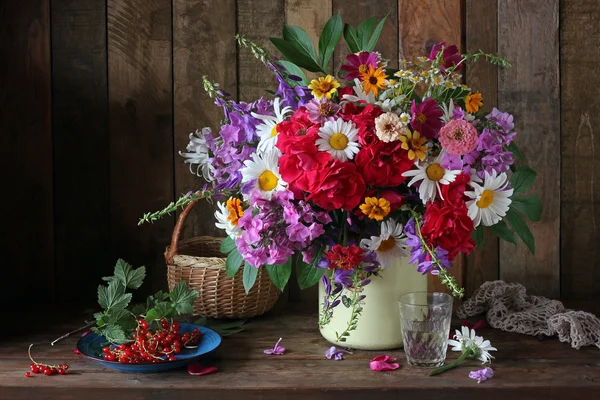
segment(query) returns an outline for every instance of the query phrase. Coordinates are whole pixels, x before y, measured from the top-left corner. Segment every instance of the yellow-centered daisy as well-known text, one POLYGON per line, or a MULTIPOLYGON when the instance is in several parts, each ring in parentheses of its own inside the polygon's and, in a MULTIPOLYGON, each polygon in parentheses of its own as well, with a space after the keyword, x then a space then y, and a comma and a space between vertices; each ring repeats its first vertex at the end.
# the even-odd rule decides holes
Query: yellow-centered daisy
POLYGON ((315 143, 319 150, 327 152, 331 154, 333 158, 343 161, 347 161, 352 158, 359 152, 358 137, 358 130, 352 122, 346 122, 340 118, 333 121, 327 121, 320 129, 318 133, 319 139, 316 140, 315 143))
POLYGON ((475 228, 482 223, 485 226, 492 226, 499 222, 506 214, 512 201, 510 198, 513 193, 513 189, 506 189, 508 182, 507 176, 504 172, 497 175, 495 170, 490 174, 485 170, 482 185, 472 181, 470 184, 474 191, 467 191, 463 194, 472 199, 466 202, 468 209, 468 215, 474 222, 475 228))
POLYGON ((337 90, 340 86, 340 84, 332 75, 328 75, 325 77, 321 77, 312 80, 308 86, 313 96, 320 100, 324 95, 327 99, 331 99, 332 96, 337 90))
POLYGON ((270 200, 274 192, 286 190, 288 184, 283 181, 279 173, 278 161, 279 157, 279 153, 277 149, 273 149, 262 154, 254 153, 251 160, 246 160, 243 167, 240 171, 242 175, 242 183, 247 183, 255 180, 254 189, 259 191, 264 199, 270 200))

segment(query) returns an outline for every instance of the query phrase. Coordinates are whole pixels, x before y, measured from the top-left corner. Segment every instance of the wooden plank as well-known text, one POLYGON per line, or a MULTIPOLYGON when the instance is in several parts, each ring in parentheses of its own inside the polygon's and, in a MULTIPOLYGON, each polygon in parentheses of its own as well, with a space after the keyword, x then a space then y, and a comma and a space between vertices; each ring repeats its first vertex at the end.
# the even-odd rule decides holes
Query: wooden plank
MULTIPOLYGON (((216 2, 208 2, 200 0, 173 0, 173 16, 174 32, 173 43, 174 101, 175 191, 177 195, 200 189, 205 183, 203 178, 190 173, 189 164, 184 164, 184 160, 177 152, 185 151, 189 138, 189 133, 207 126, 218 132, 220 122, 223 118, 223 113, 202 89, 202 76, 207 75, 213 80, 221 83, 223 89, 235 96, 237 84, 236 44, 234 38, 236 31, 235 0, 227 0, 216 2)), ((205 201, 198 204, 187 220, 182 237, 205 236, 224 236, 224 232, 215 226, 214 212, 217 206, 205 201)))
MULTIPOLYGON (((384 58, 389 59, 389 66, 397 69, 399 56, 398 23, 399 15, 398 8, 398 4, 396 0, 384 0, 375 2, 367 0, 351 1, 333 0, 333 13, 340 12, 344 23, 349 23, 355 27, 364 20, 370 17, 375 17, 378 21, 387 15, 387 19, 375 50, 380 52, 384 58)), ((334 70, 337 76, 342 64, 344 63, 346 55, 350 52, 343 38, 338 46, 334 55, 334 70)))
MULTIPOLYGON (((282 37, 282 28, 285 21, 285 13, 284 2, 279 0, 237 0, 237 25, 238 33, 268 50, 275 55, 280 55, 270 42, 268 37, 282 37)), ((248 49, 240 48, 238 52, 238 99, 250 102, 267 95, 266 89, 276 90, 276 81, 272 72, 251 54, 248 49)))
POLYGON ((3 256, 3 270, 5 283, 0 298, 15 304, 46 302, 53 299, 55 263, 54 256, 53 203, 53 167, 51 125, 51 74, 49 0, 33 0, 26 2, 4 1, 0 3, 0 58, 0 81, 2 85, 0 92, 0 146, 3 150, 3 155, 0 159, 0 168, 3 172, 3 193, 0 205, 4 211, 2 219, 3 233, 0 242, 0 252, 3 256))
POLYGON ((64 301, 89 301, 95 299, 95 289, 99 282, 99 276, 111 275, 112 267, 108 253, 109 243, 109 152, 107 91, 106 6, 104 0, 52 1, 52 59, 53 73, 52 108, 54 156, 55 232, 57 271, 57 298, 64 301))
MULTIPOLYGON (((286 24, 298 26, 305 30, 315 45, 315 49, 318 49, 318 42, 320 34, 325 24, 332 15, 332 0, 290 0, 285 2, 285 8, 286 24)), ((289 298, 293 301, 304 301, 307 308, 317 309, 318 305, 318 285, 302 290, 300 289, 296 278, 296 270, 294 264, 294 272, 288 286, 289 290, 289 298)), ((306 72, 307 79, 313 79, 319 76, 323 76, 323 73, 314 73, 306 72)))
POLYGON ((535 1, 500 0, 498 16, 498 52, 514 63, 514 68, 499 69, 498 102, 500 110, 514 113, 517 136, 516 142, 529 164, 538 174, 530 193, 538 195, 544 207, 541 222, 529 224, 536 241, 536 255, 532 256, 521 242, 516 248, 510 243, 500 243, 500 277, 505 281, 523 283, 528 289, 528 293, 547 296, 555 298, 559 296, 560 281, 559 255, 560 249, 559 233, 560 225, 560 173, 556 170, 561 163, 561 149, 564 142, 560 140, 559 56, 558 40, 559 12, 559 0, 546 1, 543 8, 535 1))
POLYGON ((147 284, 142 287, 144 291, 166 287, 166 267, 162 253, 169 242, 174 223, 173 218, 167 218, 153 225, 137 226, 138 219, 145 212, 162 208, 173 199, 173 150, 172 101, 172 25, 170 0, 109 0, 107 13, 108 33, 108 57, 110 136, 110 187, 112 260, 121 257, 137 266, 143 264, 147 265, 149 278, 153 285, 147 284))
MULTIPOLYGON (((489 52, 497 52, 497 0, 466 0, 465 9, 465 24, 466 50, 474 52, 480 49, 489 52)), ((499 247, 498 238, 486 230, 484 240, 484 244, 482 248, 472 253, 465 259, 465 282, 466 296, 470 296, 483 282, 498 279, 499 247)), ((484 97, 483 111, 490 111, 497 105, 498 75, 497 67, 483 61, 467 69, 466 74, 466 83, 475 91, 480 91, 484 97)))
MULTIPOLYGON (((400 57, 411 61, 419 56, 428 56, 432 46, 441 41, 457 45, 462 51, 463 47, 462 42, 461 0, 398 0, 400 48, 400 57)), ((464 255, 459 255, 455 260, 450 272, 455 276, 458 284, 464 287, 464 255)), ((437 276, 428 275, 428 290, 433 291, 448 292, 447 288, 442 284, 437 276)))
POLYGON ((600 243, 600 227, 596 226, 600 218, 600 197, 595 197, 600 191, 600 178, 595 169, 600 166, 600 136, 598 130, 600 123, 600 101, 595 90, 586 89, 600 87, 600 79, 595 71, 600 60, 600 53, 584 49, 600 49, 600 27, 597 21, 600 17, 600 10, 596 1, 562 2, 560 27, 561 77, 561 157, 562 161, 561 190, 561 296, 565 298, 592 299, 600 299, 597 283, 600 279, 600 267, 598 243, 600 243))

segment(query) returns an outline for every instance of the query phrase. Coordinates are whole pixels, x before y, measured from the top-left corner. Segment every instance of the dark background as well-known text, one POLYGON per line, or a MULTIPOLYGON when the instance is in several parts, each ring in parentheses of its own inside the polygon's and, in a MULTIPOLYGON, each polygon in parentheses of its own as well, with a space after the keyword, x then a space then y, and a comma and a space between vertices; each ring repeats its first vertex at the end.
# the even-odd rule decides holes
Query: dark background
MULTIPOLYGON (((539 177, 530 193, 539 194, 545 206, 542 221, 531 227, 537 241, 536 256, 529 255, 524 245, 516 247, 490 238, 483 250, 456 263, 454 272, 470 293, 484 281, 497 278, 524 283, 532 293, 568 299, 600 299, 600 262, 596 257, 600 242, 600 180, 596 171, 600 164, 600 94, 600 3, 596 0, 223 0, 1 0, 0 5, 0 114, 2 190, 1 245, 3 284, 0 297, 32 304, 93 300, 100 277, 110 273, 118 256, 150 270, 146 292, 166 286, 166 267, 162 255, 174 226, 174 216, 153 225, 136 226, 142 213, 159 209, 182 193, 201 186, 201 181, 190 174, 178 152, 186 146, 189 132, 204 126, 216 127, 222 115, 201 89, 201 76, 207 74, 240 100, 253 100, 274 86, 271 74, 246 50, 236 48, 233 36, 238 32, 269 48, 267 37, 280 35, 283 22, 304 27, 314 39, 332 12, 340 11, 345 22, 356 23, 369 16, 389 16, 378 49, 397 66, 397 58, 413 58, 427 53, 432 44, 442 40, 460 45, 462 50, 498 52, 515 64, 513 68, 501 70, 482 64, 466 72, 466 83, 483 93, 485 108, 496 106, 515 114, 519 145, 539 177)), ((188 223, 186 235, 218 235, 209 204, 196 212, 188 223)), ((347 50, 341 47, 334 58, 336 70, 347 50)), ((298 298, 300 293, 292 289, 289 295, 298 298)))

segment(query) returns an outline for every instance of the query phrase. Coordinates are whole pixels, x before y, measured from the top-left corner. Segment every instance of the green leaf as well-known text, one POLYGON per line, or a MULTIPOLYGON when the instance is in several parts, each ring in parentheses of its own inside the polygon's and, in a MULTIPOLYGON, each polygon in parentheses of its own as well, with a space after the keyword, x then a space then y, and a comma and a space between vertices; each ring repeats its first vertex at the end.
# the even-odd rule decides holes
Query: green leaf
POLYGON ((244 263, 243 278, 243 284, 247 295, 253 286, 256 280, 258 272, 258 268, 254 267, 248 263, 246 262, 244 263))
POLYGON ((472 239, 474 240, 476 245, 476 249, 480 249, 482 247, 484 240, 484 232, 483 225, 479 225, 471 234, 472 239))
POLYGON ((134 315, 138 316, 146 313, 148 309, 145 304, 135 304, 131 310, 131 311, 134 315))
POLYGON ((184 281, 180 281, 173 289, 170 293, 170 298, 173 304, 172 305, 178 314, 188 314, 193 313, 193 302, 199 295, 197 291, 191 289, 187 289, 187 283, 184 281))
POLYGON ((229 254, 226 261, 226 274, 230 279, 237 273, 241 266, 244 260, 237 249, 238 248, 234 248, 229 254))
POLYGON ((302 28, 295 26, 284 24, 283 27, 283 38, 286 42, 290 43, 294 46, 299 50, 311 58, 318 64, 318 60, 313 42, 308 35, 302 28))
POLYGON ((532 254, 535 254, 535 240, 530 230, 525 222, 521 216, 516 212, 512 209, 509 209, 506 217, 509 223, 518 235, 528 248, 532 254))
POLYGON ((356 53, 361 50, 361 46, 358 38, 357 33, 354 27, 348 24, 345 24, 343 34, 346 42, 349 48, 352 53, 356 53))
POLYGON ((123 309, 114 309, 106 313, 104 319, 107 324, 112 324, 117 325, 121 327, 126 330, 133 329, 137 326, 136 320, 133 314, 127 310, 123 309))
POLYGON ((118 281, 114 280, 114 281, 109 282, 108 286, 99 285, 98 290, 98 303, 103 309, 107 311, 116 308, 124 308, 128 305, 131 300, 132 295, 129 293, 125 293, 125 287, 118 281))
POLYGON ((111 324, 103 327, 97 332, 103 336, 108 340, 113 343, 125 343, 130 341, 124 331, 120 326, 111 324))
POLYGON ((322 72, 321 68, 317 62, 308 54, 304 53, 292 44, 282 39, 278 38, 269 38, 270 40, 284 57, 288 60, 300 67, 305 69, 311 72, 322 72))
POLYGON ((512 176, 510 181, 513 189, 513 197, 527 190, 533 183, 536 177, 536 172, 528 166, 524 165, 516 170, 512 176))
POLYGON ((367 48, 370 37, 377 22, 376 18, 371 17, 366 19, 359 24, 357 28, 357 37, 360 44, 361 50, 365 50, 367 48))
POLYGON ((325 25, 319 39, 319 54, 322 68, 326 71, 330 59, 333 54, 336 45, 340 40, 343 30, 343 24, 342 19, 339 13, 335 13, 325 25))
POLYGON ((220 251, 225 254, 226 254, 232 251, 236 246, 235 242, 232 238, 228 236, 229 237, 224 238, 222 242, 220 247, 220 251))
POLYGON ((292 257, 289 257, 287 261, 283 264, 277 265, 267 265, 266 269, 274 285, 282 291, 283 291, 291 275, 292 267, 292 257))
POLYGON ((119 259, 116 264, 114 272, 114 276, 124 287, 132 289, 137 289, 141 286, 146 275, 146 271, 144 266, 135 269, 134 270, 130 264, 121 259, 119 259))
POLYGON ((373 51, 377 43, 382 31, 384 25, 387 18, 387 14, 379 23, 375 29, 369 41, 367 46, 364 50, 369 52, 373 51))
POLYGON ((157 303, 154 308, 152 308, 147 312, 145 316, 145 320, 149 323, 164 318, 172 317, 176 311, 169 303, 163 302, 161 303, 157 303))
POLYGON ((300 289, 305 289, 314 285, 318 283, 321 278, 323 274, 324 270, 321 268, 316 267, 316 263, 320 260, 322 256, 324 251, 324 247, 320 247, 317 251, 313 258, 312 262, 308 264, 303 261, 301 255, 298 256, 296 264, 296 269, 297 279, 300 289))
POLYGON ((278 60, 280 61, 276 61, 288 72, 288 74, 294 75, 302 79, 300 80, 302 81, 293 81, 296 82, 302 85, 308 85, 308 81, 302 69, 295 64, 289 61, 285 60, 278 60))
POLYGON ((515 209, 526 215, 531 221, 536 222, 541 219, 541 215, 543 208, 541 201, 535 196, 523 196, 521 197, 513 198, 512 202, 510 207, 515 209))
POLYGON ((342 303, 346 308, 350 308, 352 304, 352 302, 350 298, 345 295, 342 295, 342 303))
POLYGON ((524 162, 525 162, 525 160, 522 154, 518 148, 515 142, 513 140, 507 147, 507 148, 519 161, 524 162))
POLYGON ((498 237, 506 241, 511 243, 516 244, 516 240, 514 236, 514 234, 507 226, 505 222, 501 220, 501 221, 494 225, 489 227, 490 230, 498 237))

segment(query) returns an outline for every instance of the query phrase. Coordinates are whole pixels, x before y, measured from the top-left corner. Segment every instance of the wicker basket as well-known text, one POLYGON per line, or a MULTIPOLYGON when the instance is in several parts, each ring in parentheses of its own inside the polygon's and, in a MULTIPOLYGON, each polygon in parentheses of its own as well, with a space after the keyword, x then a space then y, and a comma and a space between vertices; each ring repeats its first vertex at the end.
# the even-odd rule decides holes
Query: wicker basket
POLYGON ((167 274, 169 290, 182 280, 186 281, 189 288, 197 290, 199 295, 194 304, 195 311, 194 315, 217 318, 248 318, 260 315, 270 310, 275 304, 281 292, 273 284, 264 268, 259 269, 255 284, 246 296, 243 284, 243 268, 232 278, 227 277, 225 267, 226 261, 219 249, 223 238, 200 236, 178 242, 184 223, 189 213, 197 202, 191 202, 180 215, 173 232, 171 244, 164 253, 168 268, 167 274))

